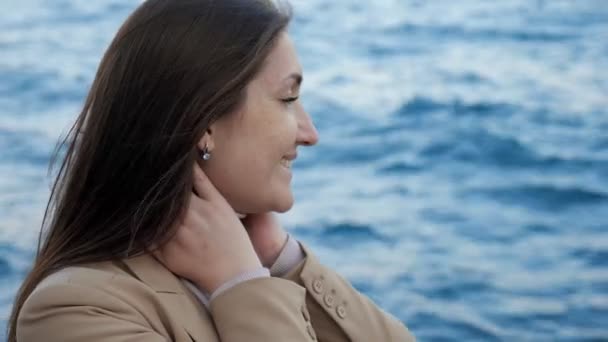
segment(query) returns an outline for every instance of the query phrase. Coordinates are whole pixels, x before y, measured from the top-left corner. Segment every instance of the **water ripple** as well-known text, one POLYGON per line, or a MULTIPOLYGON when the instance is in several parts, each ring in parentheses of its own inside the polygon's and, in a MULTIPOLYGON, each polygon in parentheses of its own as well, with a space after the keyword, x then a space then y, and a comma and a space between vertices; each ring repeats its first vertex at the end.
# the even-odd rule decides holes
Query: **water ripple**
POLYGON ((608 200, 608 194, 600 192, 578 188, 558 187, 551 185, 538 185, 533 184, 529 185, 505 188, 483 189, 474 190, 470 193, 481 194, 492 200, 496 200, 509 205, 515 205, 549 211, 566 209, 572 206, 581 205, 598 204, 608 200))

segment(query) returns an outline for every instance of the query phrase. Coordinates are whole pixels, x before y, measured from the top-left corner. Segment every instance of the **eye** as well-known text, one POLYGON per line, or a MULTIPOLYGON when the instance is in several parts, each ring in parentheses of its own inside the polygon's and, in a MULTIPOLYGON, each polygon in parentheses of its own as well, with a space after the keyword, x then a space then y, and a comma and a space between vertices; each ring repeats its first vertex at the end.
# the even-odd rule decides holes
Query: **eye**
POLYGON ((285 103, 291 103, 297 101, 299 97, 297 96, 295 97, 291 97, 280 100, 285 103))

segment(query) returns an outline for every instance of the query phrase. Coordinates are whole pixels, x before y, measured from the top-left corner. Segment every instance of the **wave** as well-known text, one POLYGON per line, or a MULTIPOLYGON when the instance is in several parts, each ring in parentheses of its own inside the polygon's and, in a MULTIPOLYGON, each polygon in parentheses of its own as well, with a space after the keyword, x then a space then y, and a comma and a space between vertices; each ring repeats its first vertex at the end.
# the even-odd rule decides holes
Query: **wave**
MULTIPOLYGON (((492 115, 506 115, 522 109, 512 104, 497 102, 480 102, 466 103, 459 99, 454 99, 450 101, 443 101, 435 100, 431 98, 423 96, 415 96, 397 110, 396 110, 394 116, 409 117, 413 115, 420 115, 440 111, 446 111, 455 115, 477 115, 481 116, 492 115)), ((475 74, 475 77, 482 78, 475 74)))
POLYGON ((48 110, 48 107, 59 107, 63 104, 75 104, 83 102, 86 94, 86 81, 81 77, 68 81, 62 80, 63 76, 57 71, 39 70, 35 69, 27 70, 20 70, 2 69, 0 72, 4 75, 0 80, 0 97, 20 99, 16 102, 13 102, 11 110, 13 115, 24 115, 27 113, 48 110))
POLYGON ((437 39, 472 41, 483 41, 483 42, 500 40, 503 41, 528 42, 551 43, 565 43, 578 39, 580 35, 573 32, 561 32, 545 30, 529 29, 524 30, 500 28, 471 28, 455 25, 436 25, 430 26, 407 23, 387 29, 384 33, 393 36, 403 36, 416 37, 420 39, 437 39))
POLYGON ((480 194, 491 199, 498 201, 504 204, 513 205, 552 211, 557 210, 563 210, 573 206, 596 204, 608 201, 608 194, 602 192, 575 187, 559 187, 551 185, 521 185, 521 186, 497 188, 469 190, 470 194, 480 194))
POLYGON ((410 163, 403 161, 394 161, 382 166, 379 166, 376 170, 377 173, 381 175, 403 175, 410 174, 419 173, 424 171, 426 167, 423 165, 410 163))
POLYGON ((319 229, 312 230, 305 227, 295 227, 299 235, 309 236, 323 244, 334 247, 346 244, 347 245, 367 243, 374 242, 389 243, 393 240, 386 236, 378 232, 374 227, 370 225, 351 222, 342 222, 338 223, 325 224, 319 229))
POLYGON ((429 162, 446 161, 452 161, 504 168, 517 168, 568 173, 594 170, 600 173, 608 173, 608 160, 587 158, 583 156, 577 157, 564 157, 556 155, 542 155, 530 146, 523 143, 515 137, 509 136, 502 136, 486 131, 473 129, 469 131, 461 131, 451 132, 448 137, 432 141, 417 152, 420 158, 429 162))
POLYGON ((51 151, 54 145, 48 143, 48 149, 44 149, 39 146, 36 146, 31 143, 40 135, 35 132, 22 131, 18 132, 8 130, 0 127, 0 146, 3 150, 0 159, 1 162, 9 164, 10 163, 24 163, 39 166, 45 166, 49 164, 51 151))
POLYGON ((606 249, 587 247, 583 248, 577 248, 570 251, 570 256, 577 259, 582 260, 586 264, 591 267, 603 268, 608 265, 608 248, 606 249))
POLYGON ((8 261, 1 257, 0 258, 0 276, 4 277, 9 275, 12 273, 12 269, 8 262, 8 261))

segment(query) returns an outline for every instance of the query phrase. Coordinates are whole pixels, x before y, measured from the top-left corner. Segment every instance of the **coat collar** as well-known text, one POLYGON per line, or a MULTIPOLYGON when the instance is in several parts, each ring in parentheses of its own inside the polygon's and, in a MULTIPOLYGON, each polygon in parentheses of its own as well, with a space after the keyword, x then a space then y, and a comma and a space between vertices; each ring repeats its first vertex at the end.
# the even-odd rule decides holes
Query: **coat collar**
POLYGON ((144 283, 151 287, 157 294, 170 316, 173 320, 182 324, 193 340, 197 341, 211 341, 218 340, 215 328, 212 319, 202 303, 196 297, 185 285, 184 280, 178 277, 171 272, 155 258, 150 253, 144 253, 146 254, 122 260, 134 275, 144 283))

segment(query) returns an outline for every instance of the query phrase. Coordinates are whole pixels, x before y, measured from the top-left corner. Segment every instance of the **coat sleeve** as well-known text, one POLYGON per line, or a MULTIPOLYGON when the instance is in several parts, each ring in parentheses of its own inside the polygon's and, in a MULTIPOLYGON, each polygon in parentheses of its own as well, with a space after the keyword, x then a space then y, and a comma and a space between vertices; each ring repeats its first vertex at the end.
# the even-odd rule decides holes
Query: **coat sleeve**
POLYGON ((245 342, 289 341, 293 342, 316 341, 317 337, 310 321, 310 316, 305 302, 306 290, 299 285, 285 279, 268 277, 249 280, 239 284, 222 293, 211 302, 210 310, 218 333, 222 342, 245 342))
POLYGON ((359 292, 346 280, 334 271, 321 264, 307 246, 301 244, 306 257, 299 265, 284 277, 306 288, 307 293, 306 301, 312 324, 320 341, 342 341, 365 342, 372 341, 411 342, 416 340, 408 329, 398 320, 378 307, 367 297, 359 292))

